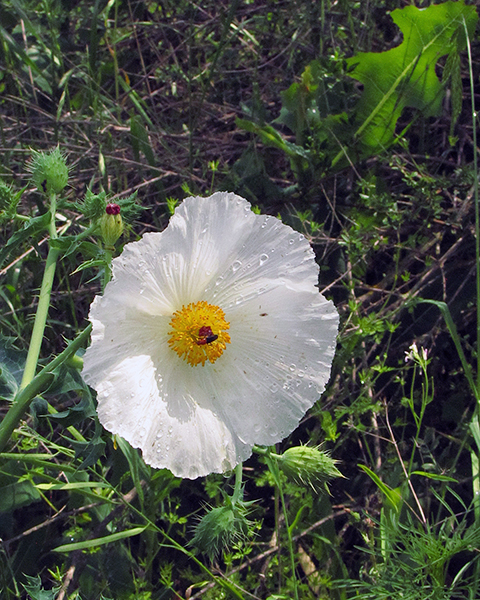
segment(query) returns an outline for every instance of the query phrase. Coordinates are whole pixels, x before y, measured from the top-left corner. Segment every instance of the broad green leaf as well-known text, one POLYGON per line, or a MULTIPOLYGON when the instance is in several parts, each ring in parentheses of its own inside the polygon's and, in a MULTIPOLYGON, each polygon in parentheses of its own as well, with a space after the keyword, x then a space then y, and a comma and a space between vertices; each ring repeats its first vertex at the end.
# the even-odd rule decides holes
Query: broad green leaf
POLYGON ((12 401, 18 391, 22 376, 25 360, 25 354, 15 349, 13 344, 15 340, 11 338, 0 336, 0 399, 12 401))
POLYGON ((84 459, 78 469, 85 469, 93 465, 104 455, 106 444, 99 436, 95 435, 93 440, 86 442, 70 441, 75 450, 75 458, 79 458, 84 459))
POLYGON ((436 63, 442 56, 460 51, 466 47, 465 24, 470 37, 474 35, 478 16, 474 6, 466 6, 462 0, 458 0, 419 9, 412 5, 392 11, 391 16, 402 32, 403 40, 401 45, 388 51, 380 53, 360 53, 346 61, 352 69, 351 76, 364 84, 364 89, 356 111, 356 120, 360 125, 356 134, 360 141, 360 156, 370 155, 383 149, 394 141, 396 123, 405 107, 420 109, 427 116, 438 115, 441 109, 444 90, 435 72, 436 63))
POLYGON ((40 576, 34 577, 25 574, 24 576, 27 582, 27 583, 22 584, 27 593, 28 593, 31 600, 55 600, 60 587, 55 587, 50 590, 43 590, 42 584, 40 576))
POLYGON ((8 512, 28 505, 41 499, 41 495, 31 482, 27 480, 1 486, 0 503, 0 513, 8 512))
POLYGON ((98 538, 59 546, 52 550, 56 552, 70 552, 76 550, 82 550, 96 547, 131 537, 143 533, 148 526, 143 527, 138 527, 128 530, 98 538))

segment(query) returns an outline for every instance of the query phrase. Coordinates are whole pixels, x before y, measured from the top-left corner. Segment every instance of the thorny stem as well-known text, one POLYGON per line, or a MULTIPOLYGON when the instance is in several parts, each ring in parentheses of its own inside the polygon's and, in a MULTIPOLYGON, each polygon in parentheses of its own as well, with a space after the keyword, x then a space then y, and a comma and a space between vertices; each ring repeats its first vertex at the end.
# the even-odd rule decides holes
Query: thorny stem
POLYGON ((242 496, 242 488, 243 466, 240 462, 235 468, 235 485, 233 494, 231 499, 234 506, 242 496))
POLYGON ((81 333, 54 359, 48 364, 24 387, 20 389, 7 413, 0 424, 0 452, 2 452, 33 398, 39 393, 47 388, 54 378, 53 371, 64 362, 81 347, 90 334, 92 327, 90 323, 82 333, 81 333))
MULTIPOLYGON (((25 388, 35 377, 36 370, 44 334, 50 301, 57 260, 59 255, 59 250, 55 249, 50 246, 46 261, 44 274, 40 290, 39 299, 31 339, 27 356, 21 384, 21 389, 25 388)), ((55 221, 56 207, 56 196, 53 192, 50 197, 50 220, 49 227, 50 239, 57 239, 57 234, 55 221)))

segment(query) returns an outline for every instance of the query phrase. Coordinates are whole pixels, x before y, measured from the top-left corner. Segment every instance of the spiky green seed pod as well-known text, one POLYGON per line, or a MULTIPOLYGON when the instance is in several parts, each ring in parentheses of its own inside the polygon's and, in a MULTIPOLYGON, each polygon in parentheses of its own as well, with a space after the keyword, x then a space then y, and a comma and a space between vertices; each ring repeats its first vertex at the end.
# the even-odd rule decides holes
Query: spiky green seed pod
POLYGON ((296 446, 288 449, 281 455, 277 457, 278 463, 280 467, 287 476, 289 478, 302 484, 309 484, 315 489, 316 484, 324 485, 328 492, 327 482, 332 479, 343 476, 335 465, 337 461, 331 458, 328 452, 320 450, 319 446, 296 446))
POLYGON ((67 186, 69 172, 65 158, 58 147, 48 153, 44 152, 34 152, 32 158, 29 168, 32 174, 32 178, 39 191, 48 195, 53 193, 58 194, 67 186))
POLYGON ((99 194, 95 194, 89 189, 87 189, 83 203, 78 203, 77 207, 83 214, 86 218, 94 222, 102 218, 105 214, 107 203, 106 196, 106 192, 102 190, 99 194))
POLYGON ((12 187, 8 185, 0 179, 0 224, 11 220, 15 217, 16 213, 17 206, 20 199, 20 194, 15 194, 12 189, 12 187))
POLYGON ((238 501, 233 505, 231 498, 227 497, 224 506, 210 509, 207 513, 198 523, 195 528, 195 534, 190 544, 213 560, 217 557, 219 553, 230 548, 233 544, 246 540, 251 529, 251 523, 247 518, 249 502, 238 501))

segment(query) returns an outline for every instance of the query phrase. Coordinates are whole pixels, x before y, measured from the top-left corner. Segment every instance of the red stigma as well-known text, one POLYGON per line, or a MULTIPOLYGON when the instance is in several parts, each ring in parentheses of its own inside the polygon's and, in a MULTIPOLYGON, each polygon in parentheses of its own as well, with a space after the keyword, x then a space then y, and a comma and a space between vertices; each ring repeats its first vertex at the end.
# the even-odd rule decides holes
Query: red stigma
POLYGON ((218 339, 218 335, 213 334, 213 332, 210 326, 203 326, 199 328, 198 334, 199 338, 196 342, 197 345, 204 345, 209 344, 218 339))
POLYGON ((120 206, 117 204, 113 203, 109 203, 106 207, 106 213, 110 215, 116 215, 120 214, 120 206))

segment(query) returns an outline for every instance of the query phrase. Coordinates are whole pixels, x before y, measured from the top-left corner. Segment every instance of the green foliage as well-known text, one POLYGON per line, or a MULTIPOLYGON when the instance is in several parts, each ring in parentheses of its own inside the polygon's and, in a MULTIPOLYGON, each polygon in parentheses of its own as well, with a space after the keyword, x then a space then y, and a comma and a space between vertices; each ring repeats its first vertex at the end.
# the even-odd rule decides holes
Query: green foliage
POLYGON ((403 43, 397 47, 382 53, 360 53, 346 60, 351 70, 350 75, 362 83, 364 87, 361 98, 355 110, 355 122, 358 127, 354 139, 360 146, 357 154, 360 159, 379 152, 391 145, 395 138, 395 127, 404 107, 411 107, 423 112, 426 117, 440 114, 446 80, 441 84, 435 72, 436 63, 443 55, 456 56, 466 47, 465 31, 472 38, 479 18, 474 6, 467 6, 461 1, 449 1, 423 9, 410 6, 392 11, 391 17, 403 33, 403 43))
POLYGON ((321 62, 316 60, 307 65, 298 83, 293 83, 282 95, 282 110, 274 123, 285 126, 295 134, 296 143, 290 142, 287 137, 271 125, 237 118, 237 126, 249 132, 257 134, 264 145, 279 149, 289 158, 293 173, 302 186, 311 185, 312 174, 315 179, 383 151, 396 141, 395 130, 397 122, 407 106, 416 109, 426 117, 439 115, 446 87, 451 76, 454 99, 454 123, 460 111, 461 85, 458 76, 458 55, 466 46, 465 31, 471 37, 479 20, 474 6, 466 6, 462 0, 450 1, 424 9, 409 6, 392 11, 391 16, 402 32, 404 41, 393 49, 379 53, 359 53, 343 61, 340 57, 321 62), (345 80, 346 74, 364 85, 360 100, 353 105, 345 80), (449 56, 442 84, 434 71, 437 63, 443 55, 449 56))
POLYGON ((420 8, 398 0, 362 2, 201 2, 76 2, 5 0, 0 7, 0 87, 2 154, 0 193, 0 388, 2 420, 16 397, 29 400, 0 454, 0 587, 2 600, 54 599, 63 584, 70 600, 157 600, 161 598, 289 598, 343 600, 350 598, 478 598, 480 586, 478 574, 480 439, 476 385, 477 376, 474 216, 475 119, 468 108, 467 33, 474 77, 479 69, 476 3, 446 1, 420 8), (127 227, 112 252, 119 252, 127 238, 162 229, 183 196, 226 188, 249 197, 258 211, 276 215, 311 239, 321 267, 320 288, 332 294, 343 318, 333 376, 327 392, 289 440, 275 449, 279 457, 295 457, 293 478, 287 479, 275 461, 253 458, 245 464, 242 503, 255 502, 239 513, 226 491, 231 480, 213 475, 203 481, 180 481, 167 471, 149 469, 135 448, 103 431, 95 416, 95 399, 78 374, 86 335, 60 364, 51 364, 86 326, 89 303, 108 277, 109 256, 98 237, 98 224, 108 201, 118 204, 127 227), (59 254, 33 387, 20 389, 48 248, 59 254), (40 170, 34 190, 26 175, 31 150, 69 158, 60 169, 60 184, 48 185, 40 170), (326 474, 304 449, 322 445, 328 453, 329 493, 317 494, 326 474), (46 192, 61 190, 54 213, 56 240, 51 237, 52 214, 46 192), (208 553, 193 553, 192 538, 208 553))

